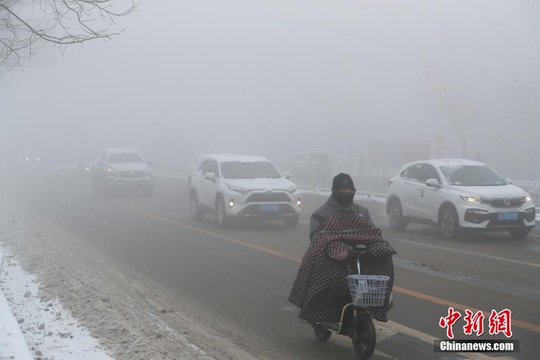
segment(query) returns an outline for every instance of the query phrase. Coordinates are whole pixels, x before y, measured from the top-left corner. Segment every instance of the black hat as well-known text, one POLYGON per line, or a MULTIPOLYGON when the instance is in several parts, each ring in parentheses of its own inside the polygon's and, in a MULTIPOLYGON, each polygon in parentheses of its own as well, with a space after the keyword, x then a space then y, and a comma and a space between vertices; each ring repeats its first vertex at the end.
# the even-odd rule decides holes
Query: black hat
POLYGON ((353 181, 350 175, 344 173, 340 173, 333 178, 332 187, 333 190, 339 190, 344 188, 348 188, 355 189, 353 181))

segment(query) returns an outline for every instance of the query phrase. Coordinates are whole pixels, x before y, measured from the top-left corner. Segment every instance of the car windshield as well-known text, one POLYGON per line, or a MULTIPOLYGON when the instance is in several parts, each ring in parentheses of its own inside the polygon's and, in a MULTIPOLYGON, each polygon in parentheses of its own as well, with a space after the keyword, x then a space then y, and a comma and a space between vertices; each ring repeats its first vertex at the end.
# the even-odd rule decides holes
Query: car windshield
POLYGON ((141 157, 138 153, 115 153, 109 155, 108 160, 109 163, 142 163, 143 161, 141 157))
POLYGON ((269 162, 262 161, 250 162, 230 161, 232 162, 225 162, 221 163, 221 171, 224 178, 233 179, 245 179, 268 178, 280 178, 281 176, 275 167, 269 162))
POLYGON ((496 186, 507 185, 506 181, 488 166, 457 165, 459 166, 442 166, 441 169, 447 181, 450 185, 465 186, 496 186))

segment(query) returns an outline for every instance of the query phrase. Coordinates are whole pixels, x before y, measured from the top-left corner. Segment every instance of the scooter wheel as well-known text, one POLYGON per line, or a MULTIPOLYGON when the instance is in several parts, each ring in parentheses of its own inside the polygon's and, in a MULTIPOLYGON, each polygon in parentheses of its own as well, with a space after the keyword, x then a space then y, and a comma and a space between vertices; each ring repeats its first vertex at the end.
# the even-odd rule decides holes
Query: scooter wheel
POLYGON ((319 324, 317 324, 313 325, 315 337, 320 341, 326 341, 331 337, 332 333, 332 332, 326 329, 323 325, 319 324))
POLYGON ((356 355, 359 360, 365 360, 370 358, 373 354, 375 350, 376 344, 376 330, 372 320, 370 319, 358 319, 356 322, 355 333, 352 341, 356 355))

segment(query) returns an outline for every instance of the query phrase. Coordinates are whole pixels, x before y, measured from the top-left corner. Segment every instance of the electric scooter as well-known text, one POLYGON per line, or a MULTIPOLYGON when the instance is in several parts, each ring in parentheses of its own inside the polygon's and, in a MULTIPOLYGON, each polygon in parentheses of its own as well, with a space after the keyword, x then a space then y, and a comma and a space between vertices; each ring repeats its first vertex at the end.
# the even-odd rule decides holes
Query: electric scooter
POLYGON ((347 280, 353 302, 344 306, 342 310, 340 322, 338 323, 329 322, 313 324, 314 331, 316 338, 320 341, 326 341, 334 334, 349 336, 352 340, 353 346, 358 359, 363 360, 369 359, 373 355, 376 345, 376 329, 373 322, 373 316, 370 308, 383 306, 389 277, 381 275, 361 275, 361 259, 367 252, 367 245, 363 244, 354 245, 356 252, 354 267, 349 265, 349 273, 347 280))

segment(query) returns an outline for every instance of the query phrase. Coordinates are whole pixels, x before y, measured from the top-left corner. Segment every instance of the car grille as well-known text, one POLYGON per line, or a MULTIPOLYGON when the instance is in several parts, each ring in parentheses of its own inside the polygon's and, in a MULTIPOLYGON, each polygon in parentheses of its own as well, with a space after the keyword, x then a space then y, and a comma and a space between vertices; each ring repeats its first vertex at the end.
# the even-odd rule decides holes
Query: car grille
POLYGON ((124 170, 120 172, 122 178, 138 178, 143 177, 144 173, 144 170, 124 170))
POLYGON ((524 202, 524 198, 522 197, 518 197, 520 198, 506 198, 488 199, 484 199, 484 203, 489 205, 495 208, 511 208, 520 207, 524 202))
POLYGON ((298 213, 288 204, 279 204, 279 210, 275 212, 262 212, 257 204, 253 204, 246 207, 239 215, 244 216, 252 216, 263 217, 267 218, 278 217, 286 215, 293 215, 298 213))
POLYGON ((249 196, 246 201, 247 203, 254 202, 290 202, 290 198, 286 193, 278 192, 273 192, 268 194, 264 193, 255 193, 249 196))

